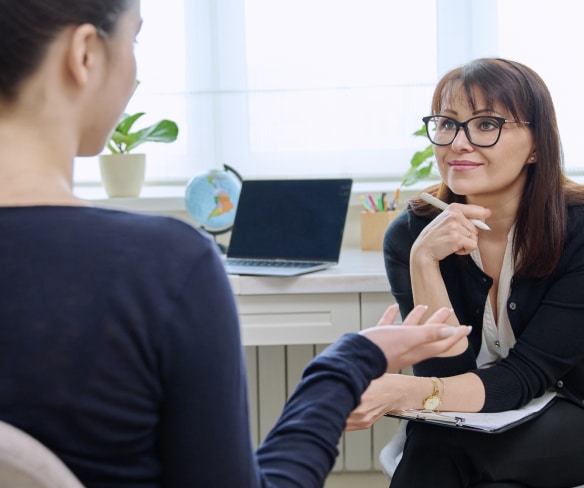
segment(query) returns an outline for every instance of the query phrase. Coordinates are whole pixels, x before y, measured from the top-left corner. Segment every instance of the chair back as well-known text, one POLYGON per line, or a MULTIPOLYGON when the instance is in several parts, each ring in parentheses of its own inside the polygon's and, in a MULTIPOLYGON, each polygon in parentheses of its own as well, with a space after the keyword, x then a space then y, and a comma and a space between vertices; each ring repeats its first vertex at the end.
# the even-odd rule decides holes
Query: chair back
POLYGON ((7 423, 0 421, 0 488, 84 488, 80 482, 63 462, 50 450, 27 433, 7 423))

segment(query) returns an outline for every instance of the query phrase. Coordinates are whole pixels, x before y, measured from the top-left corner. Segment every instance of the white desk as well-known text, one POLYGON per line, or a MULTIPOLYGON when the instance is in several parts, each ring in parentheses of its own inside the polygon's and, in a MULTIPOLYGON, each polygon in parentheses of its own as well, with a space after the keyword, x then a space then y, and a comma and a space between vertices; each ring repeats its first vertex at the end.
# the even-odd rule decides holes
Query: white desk
POLYGON ((384 310, 394 301, 390 294, 384 267, 382 253, 350 249, 342 252, 339 264, 333 268, 295 277, 265 277, 230 275, 231 284, 239 306, 244 345, 326 344, 332 342, 345 332, 355 332, 365 327, 374 326, 384 310))

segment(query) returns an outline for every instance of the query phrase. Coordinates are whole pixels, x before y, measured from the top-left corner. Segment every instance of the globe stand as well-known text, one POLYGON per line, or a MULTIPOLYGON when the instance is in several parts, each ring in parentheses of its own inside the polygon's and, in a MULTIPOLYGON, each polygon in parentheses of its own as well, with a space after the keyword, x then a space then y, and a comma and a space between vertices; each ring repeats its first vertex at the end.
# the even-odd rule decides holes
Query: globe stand
POLYGON ((226 246, 222 244, 217 241, 217 236, 229 232, 232 228, 228 228, 223 230, 211 230, 201 226, 200 228, 207 233, 212 236, 215 243, 218 247, 222 255, 227 253, 227 246, 226 246))

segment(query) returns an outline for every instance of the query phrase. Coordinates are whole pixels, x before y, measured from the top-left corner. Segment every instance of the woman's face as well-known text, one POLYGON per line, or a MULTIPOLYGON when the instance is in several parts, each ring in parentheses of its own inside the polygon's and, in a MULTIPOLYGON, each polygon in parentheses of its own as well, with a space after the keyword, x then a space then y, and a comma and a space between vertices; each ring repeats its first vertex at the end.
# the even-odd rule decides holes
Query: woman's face
MULTIPOLYGON (((537 156, 534 152, 535 146, 532 133, 527 124, 517 123, 505 123, 502 127, 500 138, 494 146, 484 148, 471 145, 463 128, 458 131, 452 144, 445 146, 434 146, 434 151, 441 177, 445 183, 455 194, 466 195, 470 201, 480 198, 498 197, 520 195, 525 183, 527 165, 536 162, 537 156)), ((473 117, 480 115, 487 115, 501 117, 508 120, 513 120, 511 114, 502 106, 495 104, 493 110, 487 110, 484 98, 480 92, 475 93, 476 109, 472 109, 462 89, 452 91, 452 98, 443 105, 440 115, 445 115, 459 122, 464 122, 473 117)))
POLYGON ((86 136, 82 142, 79 150, 80 156, 97 154, 101 151, 113 128, 117 123, 126 106, 134 88, 136 77, 136 62, 134 52, 135 39, 141 27, 140 0, 131 0, 131 7, 122 14, 113 33, 108 36, 103 40, 105 52, 104 63, 104 74, 96 88, 97 94, 92 100, 93 107, 88 112, 91 118, 88 123, 89 127, 85 132, 86 136))

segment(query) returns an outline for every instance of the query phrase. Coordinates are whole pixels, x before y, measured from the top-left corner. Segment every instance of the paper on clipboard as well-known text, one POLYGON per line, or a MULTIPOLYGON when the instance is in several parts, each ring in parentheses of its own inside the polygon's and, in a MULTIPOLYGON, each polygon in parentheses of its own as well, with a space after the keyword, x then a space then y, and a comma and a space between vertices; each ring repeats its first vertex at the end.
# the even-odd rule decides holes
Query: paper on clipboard
POLYGON ((500 412, 490 413, 446 412, 430 412, 422 410, 406 410, 397 412, 387 413, 386 416, 410 420, 427 422, 447 426, 471 429, 491 433, 502 432, 522 423, 544 411, 547 407, 551 406, 556 396, 556 392, 547 392, 543 395, 534 399, 526 405, 519 409, 500 412))

